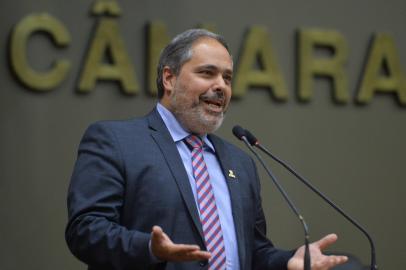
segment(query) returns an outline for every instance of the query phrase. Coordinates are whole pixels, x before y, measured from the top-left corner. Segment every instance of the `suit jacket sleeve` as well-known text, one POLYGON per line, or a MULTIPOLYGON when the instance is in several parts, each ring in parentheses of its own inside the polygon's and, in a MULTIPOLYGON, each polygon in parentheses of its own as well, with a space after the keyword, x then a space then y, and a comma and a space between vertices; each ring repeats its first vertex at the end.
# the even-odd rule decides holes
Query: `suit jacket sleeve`
POLYGON ((122 209, 125 189, 124 168, 120 148, 114 134, 102 122, 89 127, 84 136, 79 146, 78 155, 71 181, 68 194, 68 209, 69 219, 65 234, 66 241, 72 253, 82 261, 97 268, 132 269, 147 269, 151 262, 149 250, 150 233, 130 230, 120 225, 120 213, 122 209))

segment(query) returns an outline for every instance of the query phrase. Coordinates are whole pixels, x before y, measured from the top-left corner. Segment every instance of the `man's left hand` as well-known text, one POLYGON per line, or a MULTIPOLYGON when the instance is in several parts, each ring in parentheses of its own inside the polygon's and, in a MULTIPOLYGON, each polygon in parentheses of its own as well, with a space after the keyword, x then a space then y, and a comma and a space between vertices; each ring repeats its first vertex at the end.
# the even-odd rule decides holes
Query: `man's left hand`
MULTIPOLYGON (((323 250, 332 244, 337 241, 337 235, 333 234, 330 234, 317 241, 310 244, 309 247, 311 259, 311 270, 327 270, 337 265, 345 263, 349 259, 345 256, 327 255, 322 254, 322 249, 323 250)), ((288 262, 288 270, 304 270, 304 258, 305 246, 301 246, 296 252, 292 258, 288 262)))

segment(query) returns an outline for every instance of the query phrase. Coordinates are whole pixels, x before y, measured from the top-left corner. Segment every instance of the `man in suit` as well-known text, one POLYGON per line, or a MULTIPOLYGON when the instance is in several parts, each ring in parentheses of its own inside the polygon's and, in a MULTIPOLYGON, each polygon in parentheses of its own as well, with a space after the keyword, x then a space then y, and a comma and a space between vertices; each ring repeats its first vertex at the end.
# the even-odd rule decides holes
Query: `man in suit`
MULTIPOLYGON (((231 97, 231 84, 233 69, 233 62, 226 43, 222 37, 205 30, 193 29, 180 34, 163 50, 158 67, 159 102, 152 112, 142 118, 125 121, 100 122, 90 126, 82 139, 68 194, 69 221, 66 230, 66 240, 73 254, 88 265, 90 269, 181 269, 276 270, 283 269, 296 270, 303 269, 303 247, 293 251, 286 251, 275 248, 270 240, 266 239, 266 226, 260 198, 260 185, 255 165, 251 158, 238 148, 212 134, 221 124, 231 97)), ((329 235, 310 245, 313 269, 324 270, 345 262, 346 256, 324 256, 320 251, 337 240, 335 235, 329 235)))

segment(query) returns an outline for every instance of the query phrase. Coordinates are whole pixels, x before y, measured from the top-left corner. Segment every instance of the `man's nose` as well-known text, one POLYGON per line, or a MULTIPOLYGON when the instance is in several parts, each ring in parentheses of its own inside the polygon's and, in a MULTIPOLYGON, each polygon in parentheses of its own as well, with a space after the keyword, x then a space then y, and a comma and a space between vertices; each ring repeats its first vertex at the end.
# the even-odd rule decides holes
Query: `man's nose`
POLYGON ((224 91, 226 89, 227 85, 227 84, 224 78, 220 73, 216 78, 214 90, 219 91, 224 91))

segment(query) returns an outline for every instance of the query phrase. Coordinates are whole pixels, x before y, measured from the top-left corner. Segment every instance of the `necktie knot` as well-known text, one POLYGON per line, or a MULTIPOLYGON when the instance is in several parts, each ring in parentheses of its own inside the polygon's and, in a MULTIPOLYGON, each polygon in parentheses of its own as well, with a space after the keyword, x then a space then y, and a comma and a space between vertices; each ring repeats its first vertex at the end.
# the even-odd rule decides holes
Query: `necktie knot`
POLYGON ((192 149, 190 150, 197 149, 201 149, 203 146, 203 142, 201 138, 195 135, 190 135, 184 139, 187 145, 192 149))

